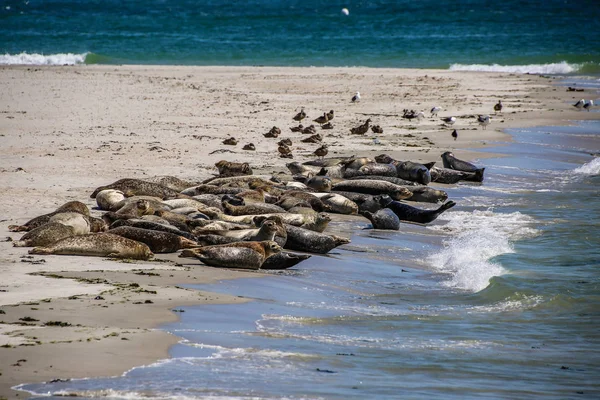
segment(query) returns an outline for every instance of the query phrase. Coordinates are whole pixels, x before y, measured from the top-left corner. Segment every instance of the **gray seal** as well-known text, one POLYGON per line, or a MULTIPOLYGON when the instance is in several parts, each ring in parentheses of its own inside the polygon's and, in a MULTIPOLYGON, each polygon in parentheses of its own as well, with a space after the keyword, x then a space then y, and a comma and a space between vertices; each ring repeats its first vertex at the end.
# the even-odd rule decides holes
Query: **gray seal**
POLYGON ((152 196, 160 198, 164 200, 167 199, 187 197, 184 195, 180 194, 180 192, 158 184, 137 179, 125 178, 104 186, 97 187, 90 196, 91 198, 95 198, 100 191, 108 189, 112 189, 119 190, 124 193, 126 197, 129 197, 139 195, 152 196))
POLYGON ((264 241, 260 242, 239 242, 227 244, 211 246, 207 246, 195 249, 189 249, 182 251, 180 257, 195 257, 207 265, 215 267, 247 269, 258 270, 267 258, 281 251, 281 247, 275 241, 264 241))
POLYGON ((349 191, 374 195, 379 195, 386 194, 396 200, 406 199, 412 196, 412 193, 406 188, 386 181, 378 180, 365 179, 363 180, 348 180, 342 181, 333 185, 333 189, 336 191, 349 191))
POLYGON ((181 230, 174 226, 140 219, 126 219, 128 220, 119 219, 110 225, 110 230, 122 226, 130 226, 138 228, 153 230, 161 232, 166 232, 174 234, 181 236, 190 240, 196 240, 195 236, 188 232, 181 230))
POLYGON ((393 200, 388 196, 380 196, 380 204, 384 207, 391 209, 398 217, 402 221, 424 224, 432 222, 437 218, 445 211, 455 206, 456 202, 449 201, 435 210, 427 210, 421 209, 393 200))
POLYGON ((373 213, 368 211, 363 212, 362 215, 369 219, 374 229, 391 230, 399 230, 400 226, 400 220, 396 214, 391 209, 387 208, 383 208, 373 213))
POLYGON ((262 270, 279 270, 288 269, 307 259, 311 257, 311 255, 293 253, 291 252, 283 251, 273 255, 265 260, 261 267, 262 270))
POLYGON ((226 213, 233 216, 256 215, 271 213, 284 213, 287 211, 285 209, 274 204, 262 203, 252 203, 247 205, 235 206, 231 204, 227 201, 223 201, 222 204, 224 209, 226 213))
POLYGON ((432 178, 433 182, 448 184, 454 184, 463 181, 482 182, 485 168, 478 169, 474 172, 469 172, 454 170, 455 169, 433 167, 430 171, 432 178))
POLYGON ((108 233, 93 233, 85 235, 68 237, 60 240, 46 247, 36 247, 30 250, 28 254, 33 254, 42 255, 46 254, 91 256, 121 258, 147 260, 152 258, 153 254, 147 245, 121 236, 108 233))
POLYGON ((402 179, 413 181, 426 185, 431 182, 431 176, 429 170, 426 166, 422 164, 409 161, 405 161, 403 162, 397 162, 396 165, 397 176, 402 179))
POLYGON ((196 241, 188 239, 173 233, 159 231, 128 226, 121 226, 108 231, 110 233, 134 240, 146 244, 153 253, 172 253, 182 249, 189 248, 198 247, 198 243, 196 241))
POLYGON ((448 196, 447 192, 426 186, 420 186, 416 187, 407 187, 412 192, 412 196, 405 200, 417 202, 438 203, 447 200, 448 196))
POLYGON ((287 233, 287 241, 284 247, 287 249, 312 253, 325 254, 336 247, 345 244, 350 243, 350 239, 334 235, 330 235, 287 224, 285 226, 287 233))
POLYGON ((480 170, 482 182, 483 180, 483 169, 478 168, 478 167, 471 163, 458 159, 454 156, 452 152, 444 152, 441 156, 443 163, 444 168, 454 169, 455 170, 467 172, 475 172, 480 170))

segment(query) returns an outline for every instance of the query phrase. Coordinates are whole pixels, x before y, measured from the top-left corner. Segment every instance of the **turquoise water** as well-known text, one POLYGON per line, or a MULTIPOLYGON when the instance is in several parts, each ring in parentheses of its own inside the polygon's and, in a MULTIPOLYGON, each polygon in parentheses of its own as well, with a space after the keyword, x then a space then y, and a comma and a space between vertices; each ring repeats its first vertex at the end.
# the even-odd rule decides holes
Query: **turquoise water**
POLYGON ((541 73, 600 72, 600 3, 594 0, 529 2, 516 0, 494 1, 403 1, 381 0, 376 1, 252 0, 241 2, 219 1, 165 0, 2 0, 0 10, 0 64, 34 63, 67 64, 71 63, 226 65, 348 66, 480 69, 498 68, 495 64, 511 67, 528 66, 527 71, 541 73), (342 8, 348 8, 348 16, 341 12, 342 8))
POLYGON ((24 386, 34 393, 75 395, 80 398, 223 399, 432 399, 596 399, 600 397, 600 227, 600 159, 589 154, 600 152, 600 121, 588 121, 569 126, 510 130, 516 142, 485 151, 502 152, 507 156, 473 161, 487 168, 484 184, 463 184, 444 187, 458 205, 427 226, 404 224, 399 232, 373 231, 362 217, 332 225, 333 232, 351 237, 353 243, 337 248, 326 256, 315 256, 284 273, 193 287, 244 296, 254 300, 247 304, 186 307, 180 322, 163 327, 183 339, 171 349, 171 358, 130 371, 121 377, 24 386))

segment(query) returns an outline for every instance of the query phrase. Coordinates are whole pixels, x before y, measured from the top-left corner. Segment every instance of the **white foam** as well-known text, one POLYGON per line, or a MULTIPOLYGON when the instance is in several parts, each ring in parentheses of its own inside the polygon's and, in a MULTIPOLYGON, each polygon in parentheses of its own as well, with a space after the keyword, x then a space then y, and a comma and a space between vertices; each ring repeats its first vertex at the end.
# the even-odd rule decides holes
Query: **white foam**
POLYGON ((19 54, 8 54, 0 55, 0 65, 72 65, 84 63, 88 53, 79 54, 69 53, 64 53, 47 55, 34 53, 30 54, 24 52, 19 54))
POLYGON ((600 158, 595 158, 595 159, 573 170, 573 172, 584 175, 599 175, 600 173, 600 158))
POLYGON ((444 248, 440 251, 429 256, 426 261, 433 267, 449 276, 445 284, 452 287, 476 292, 482 290, 488 286, 490 278, 502 275, 507 272, 500 264, 491 260, 495 256, 514 252, 510 241, 538 235, 539 231, 531 226, 536 221, 532 218, 518 212, 504 214, 496 213, 491 210, 476 211, 470 212, 447 212, 442 216, 449 221, 446 225, 431 226, 430 229, 440 230, 452 233, 452 237, 444 242, 444 248))
POLYGON ((522 73, 539 74, 567 74, 579 71, 582 66, 579 64, 571 64, 565 61, 557 63, 541 64, 519 65, 479 64, 452 64, 449 69, 455 71, 470 71, 493 72, 522 73))

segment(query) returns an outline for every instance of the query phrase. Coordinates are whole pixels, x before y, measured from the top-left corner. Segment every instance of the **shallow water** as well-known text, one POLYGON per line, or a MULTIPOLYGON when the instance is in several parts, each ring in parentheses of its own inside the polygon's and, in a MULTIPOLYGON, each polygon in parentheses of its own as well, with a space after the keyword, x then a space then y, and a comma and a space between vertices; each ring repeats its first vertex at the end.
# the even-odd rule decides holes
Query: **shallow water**
POLYGON ((317 398, 505 398, 534 399, 598 398, 600 394, 600 272, 600 159, 589 154, 600 152, 600 121, 591 121, 572 126, 510 130, 516 142, 486 151, 503 153, 508 156, 475 161, 486 167, 486 182, 444 187, 458 205, 427 226, 403 224, 400 232, 374 231, 362 217, 332 227, 337 234, 351 235, 352 244, 338 248, 326 256, 314 256, 291 270, 261 279, 244 279, 197 287, 256 299, 246 304, 187 307, 179 322, 164 327, 184 339, 171 350, 171 359, 133 370, 119 378, 82 380, 48 385, 28 385, 25 389, 40 393, 73 393, 85 398, 101 395, 111 398, 258 398, 284 399, 317 398))

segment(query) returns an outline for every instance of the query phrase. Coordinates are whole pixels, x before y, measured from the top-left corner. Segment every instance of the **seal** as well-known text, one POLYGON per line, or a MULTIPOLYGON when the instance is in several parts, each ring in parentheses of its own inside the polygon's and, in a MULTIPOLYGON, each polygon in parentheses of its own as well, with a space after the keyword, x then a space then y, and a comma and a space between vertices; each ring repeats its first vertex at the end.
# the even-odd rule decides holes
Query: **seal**
POLYGON ((332 182, 330 177, 324 176, 313 176, 307 179, 305 183, 307 187, 318 192, 330 192, 332 188, 332 182))
POLYGON ((93 233, 85 235, 68 237, 60 240, 46 247, 36 247, 30 250, 28 254, 35 254, 40 255, 44 254, 67 255, 92 256, 148 260, 152 258, 153 254, 150 250, 147 245, 121 236, 105 232, 106 233, 93 233))
POLYGON ((469 172, 454 170, 455 169, 433 167, 430 171, 432 178, 433 182, 448 184, 454 184, 460 181, 464 181, 483 182, 483 175, 485 168, 478 169, 474 172, 469 172))
POLYGON ((391 209, 387 208, 383 208, 373 213, 369 211, 362 212, 362 215, 369 219, 374 229, 391 230, 399 230, 400 226, 400 220, 398 216, 391 209))
POLYGON ((14 247, 28 247, 47 246, 60 240, 75 235, 75 230, 72 226, 63 224, 58 222, 49 222, 25 233, 19 241, 12 242, 14 247))
POLYGON ((393 201, 389 196, 381 196, 379 200, 381 205, 392 210, 398 217, 402 221, 412 222, 416 223, 425 224, 432 222, 437 218, 445 211, 455 206, 456 202, 449 201, 435 210, 426 210, 417 208, 397 201, 393 201))
POLYGON ((137 195, 141 195, 158 197, 164 200, 166 199, 187 197, 184 195, 180 194, 180 192, 155 183, 143 181, 143 180, 128 178, 124 178, 107 185, 96 188, 90 196, 91 198, 95 198, 100 191, 108 189, 113 189, 122 191, 126 197, 129 197, 137 195))
POLYGON ((315 196, 319 197, 328 208, 328 212, 329 211, 333 213, 349 215, 351 214, 353 215, 358 213, 358 206, 355 202, 340 194, 334 193, 314 193, 315 196))
POLYGON ((157 210, 169 210, 173 207, 170 206, 161 199, 153 196, 139 196, 135 196, 127 197, 111 206, 110 211, 117 212, 122 215, 131 213, 136 214, 144 208, 146 208, 145 212, 146 214, 153 213, 157 210), (141 200, 145 201, 147 203, 137 203, 141 200), (135 208, 141 209, 139 211, 135 208))
POLYGON ((307 259, 311 257, 311 255, 307 255, 294 253, 285 251, 282 251, 267 258, 263 263, 261 267, 262 270, 279 270, 288 269, 307 259))
POLYGON ((373 162, 375 163, 368 163, 362 166, 358 170, 358 175, 373 175, 384 176, 397 177, 398 175, 396 166, 392 164, 388 164, 373 162))
POLYGON ((481 177, 481 181, 483 181, 483 172, 484 168, 478 168, 472 163, 460 160, 455 157, 452 152, 444 152, 441 156, 443 163, 444 168, 454 169, 455 170, 467 172, 476 172, 480 170, 481 177))
POLYGON ((96 202, 100 210, 109 211, 116 211, 113 207, 118 203, 125 200, 125 196, 123 192, 119 190, 111 189, 107 189, 99 192, 96 196, 96 202))
MULTIPOLYGON (((300 190, 288 190, 278 197, 278 201, 276 204, 280 205, 284 208, 286 208, 284 205, 286 200, 290 198, 302 200, 309 204, 312 209, 318 212, 327 211, 328 207, 320 198, 311 193, 300 190)), ((293 205, 289 207, 290 209, 293 205)))
POLYGON ((73 235, 80 235, 87 234, 91 232, 89 217, 75 212, 64 212, 53 215, 49 220, 48 223, 59 223, 73 227, 73 235))
POLYGON ((188 239, 173 233, 159 231, 128 226, 121 226, 110 230, 109 233, 117 235, 143 243, 147 245, 153 253, 172 253, 182 249, 198 247, 198 243, 196 241, 188 239))
POLYGON ((264 214, 269 213, 284 213, 287 211, 285 209, 274 204, 262 203, 252 203, 247 205, 235 206, 224 200, 222 203, 224 209, 226 213, 233 216, 256 215, 264 214))
POLYGON ((264 241, 260 242, 239 242, 227 244, 211 246, 206 246, 195 249, 189 249, 182 251, 180 257, 195 257, 205 264, 213 267, 232 268, 258 270, 267 258, 281 251, 281 247, 275 241, 264 241))
POLYGON ((220 195, 229 194, 234 195, 241 192, 245 190, 244 188, 234 187, 223 187, 215 185, 207 184, 202 184, 195 187, 186 189, 180 193, 189 196, 194 196, 209 194, 216 195, 220 195))
POLYGON ((429 170, 426 166, 422 164, 409 161, 405 161, 396 163, 397 176, 402 179, 413 181, 426 185, 431 182, 431 176, 429 170))
POLYGON ((90 216, 90 212, 88 207, 84 203, 77 201, 71 201, 64 204, 59 207, 54 211, 34 218, 30 220, 23 225, 9 225, 8 228, 11 232, 17 232, 28 231, 44 224, 48 222, 51 217, 56 214, 64 212, 76 212, 85 215, 90 216))
POLYGON ((448 196, 447 192, 426 186, 419 186, 415 187, 407 187, 412 192, 412 196, 405 200, 417 202, 438 203, 447 200, 448 196))
MULTIPOLYGON (((226 177, 248 175, 252 175, 252 170, 248 163, 242 163, 230 162, 225 160, 221 160, 214 164, 219 172, 219 177, 226 177)), ((194 184, 190 186, 195 186, 194 184)))
POLYGON ((155 216, 156 215, 168 221, 172 225, 176 227, 180 230, 187 232, 191 232, 189 227, 188 224, 189 219, 184 215, 179 214, 168 211, 160 210, 155 212, 155 216))
POLYGON ((258 228, 254 228, 226 230, 211 230, 195 229, 194 233, 197 237, 199 242, 202 242, 202 236, 207 234, 231 238, 237 241, 259 241, 274 240, 276 234, 278 230, 276 221, 264 219, 258 228))
POLYGON ((171 225, 167 225, 151 221, 144 220, 140 219, 130 219, 126 220, 118 220, 110 225, 110 230, 122 226, 128 226, 145 229, 171 233, 194 241, 196 240, 195 236, 188 232, 182 231, 176 227, 171 225))
POLYGON ((367 179, 361 180, 348 180, 342 181, 333 185, 333 189, 337 191, 349 191, 367 194, 376 195, 387 194, 395 200, 399 200, 406 199, 412 196, 412 193, 406 188, 386 181, 367 179))
POLYGON ((184 180, 173 176, 163 175, 165 176, 156 176, 142 179, 145 181, 158 184, 179 192, 191 187, 197 186, 200 183, 198 182, 184 180))
POLYGON ((392 183, 402 186, 416 186, 420 185, 416 182, 403 179, 396 177, 385 176, 375 175, 371 176, 357 175, 348 179, 353 180, 359 180, 366 179, 377 180, 381 180, 392 183))
POLYGON ((285 227, 287 232, 287 241, 284 247, 285 249, 301 251, 312 253, 325 254, 336 247, 345 244, 350 243, 350 239, 334 235, 330 235, 291 225, 285 223, 285 227))
MULTIPOLYGON (((307 218, 302 214, 283 212, 285 213, 271 213, 261 214, 260 216, 266 217, 277 216, 281 217, 282 221, 294 225, 299 226, 307 222, 307 218)), ((252 224, 256 215, 245 215, 235 216, 222 213, 215 213, 214 215, 210 215, 212 219, 217 219, 222 221, 238 223, 252 224)))

